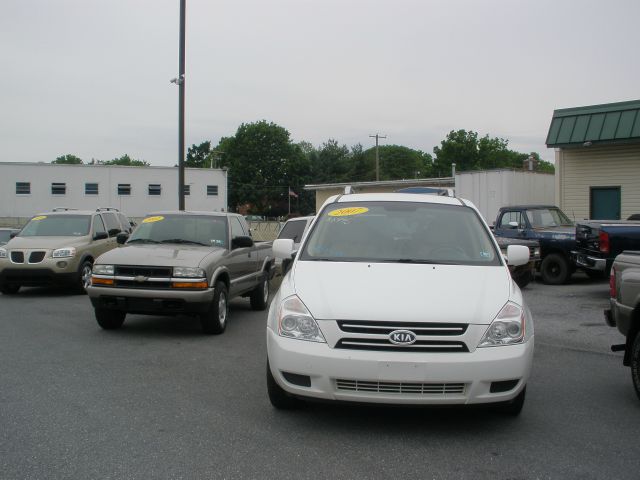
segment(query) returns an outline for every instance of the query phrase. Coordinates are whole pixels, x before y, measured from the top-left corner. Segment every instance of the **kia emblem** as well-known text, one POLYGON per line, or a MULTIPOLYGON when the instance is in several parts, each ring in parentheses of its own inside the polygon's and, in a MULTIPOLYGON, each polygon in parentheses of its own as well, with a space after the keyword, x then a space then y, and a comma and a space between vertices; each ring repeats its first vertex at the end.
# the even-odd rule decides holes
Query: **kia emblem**
POLYGON ((399 345, 410 345, 414 343, 417 339, 416 335, 414 332, 407 330, 396 330, 389 333, 389 341, 394 344, 399 345))

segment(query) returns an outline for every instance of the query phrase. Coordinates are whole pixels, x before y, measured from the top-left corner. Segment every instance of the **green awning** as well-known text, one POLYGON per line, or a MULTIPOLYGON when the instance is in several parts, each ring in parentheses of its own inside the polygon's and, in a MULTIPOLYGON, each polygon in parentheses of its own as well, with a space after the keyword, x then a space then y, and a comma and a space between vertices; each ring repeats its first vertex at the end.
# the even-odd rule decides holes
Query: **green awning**
POLYGON ((590 141, 589 145, 610 144, 640 143, 640 100, 564 109, 555 110, 553 116, 546 141, 547 147, 562 147, 581 146, 590 141))

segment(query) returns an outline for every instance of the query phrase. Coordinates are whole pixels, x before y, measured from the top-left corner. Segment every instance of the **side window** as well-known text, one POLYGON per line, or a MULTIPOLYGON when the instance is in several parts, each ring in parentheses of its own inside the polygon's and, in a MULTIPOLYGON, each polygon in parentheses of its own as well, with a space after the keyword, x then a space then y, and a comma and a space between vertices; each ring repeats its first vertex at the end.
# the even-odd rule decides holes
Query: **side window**
POLYGON ((131 229, 130 223, 125 215, 119 212, 118 217, 119 219, 122 227, 122 231, 125 232, 130 233, 131 229))
POLYGON ((114 236, 121 232, 121 228, 119 223, 114 213, 102 213, 103 217, 105 221, 107 230, 110 236, 114 236))
POLYGON ((234 216, 233 216, 229 218, 229 219, 231 227, 231 235, 232 239, 239 236, 245 236, 246 234, 238 218, 234 216))
POLYGON ((523 224, 524 225, 521 212, 515 211, 509 211, 504 213, 501 219, 499 227, 502 228, 513 228, 508 224, 511 222, 518 222, 520 228, 524 228, 523 224))
POLYGON ((107 233, 104 223, 100 215, 95 215, 94 218, 94 235, 100 233, 107 233))

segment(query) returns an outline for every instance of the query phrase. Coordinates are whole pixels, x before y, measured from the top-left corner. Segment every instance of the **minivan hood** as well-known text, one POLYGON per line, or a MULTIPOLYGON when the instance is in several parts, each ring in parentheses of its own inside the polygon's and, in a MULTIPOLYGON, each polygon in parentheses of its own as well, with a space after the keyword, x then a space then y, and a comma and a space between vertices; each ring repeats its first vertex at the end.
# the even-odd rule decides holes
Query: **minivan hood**
POLYGON ((225 251, 222 248, 187 245, 164 244, 162 245, 127 245, 109 251, 100 256, 97 263, 103 264, 124 265, 151 266, 170 266, 199 267, 202 260, 209 255, 215 253, 225 251))
POLYGON ((90 241, 88 236, 24 236, 26 237, 16 236, 7 243, 4 248, 11 249, 53 249, 86 245, 90 241))
POLYGON ((346 262, 298 261, 291 273, 295 292, 316 319, 327 319, 364 320, 394 322, 444 322, 489 324, 509 299, 512 283, 508 269, 503 266, 475 266, 346 262))

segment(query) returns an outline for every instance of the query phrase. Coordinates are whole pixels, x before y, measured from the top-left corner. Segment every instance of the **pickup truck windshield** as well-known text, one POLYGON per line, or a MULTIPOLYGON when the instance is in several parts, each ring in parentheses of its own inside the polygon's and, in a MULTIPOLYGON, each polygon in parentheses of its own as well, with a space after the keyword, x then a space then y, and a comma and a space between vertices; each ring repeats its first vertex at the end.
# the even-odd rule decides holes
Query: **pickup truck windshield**
POLYGON ((84 236, 89 234, 90 225, 91 219, 91 215, 41 215, 32 218, 19 234, 20 237, 47 236, 84 236))
POLYGON ((526 214, 530 223, 533 228, 540 228, 562 226, 574 226, 573 222, 559 209, 532 209, 526 211, 526 214))
POLYGON ((168 243, 213 246, 227 248, 228 238, 226 217, 221 217, 202 215, 158 215, 145 218, 133 233, 127 243, 168 243))
POLYGON ((288 221, 284 226, 278 236, 279 239, 292 239, 296 243, 300 243, 303 234, 306 226, 307 222, 306 220, 298 220, 294 221, 288 221))
POLYGON ((301 254, 300 260, 320 261, 420 263, 475 265, 500 265, 501 261, 488 232, 475 212, 469 207, 415 202, 343 202, 332 204, 323 210, 301 254))

